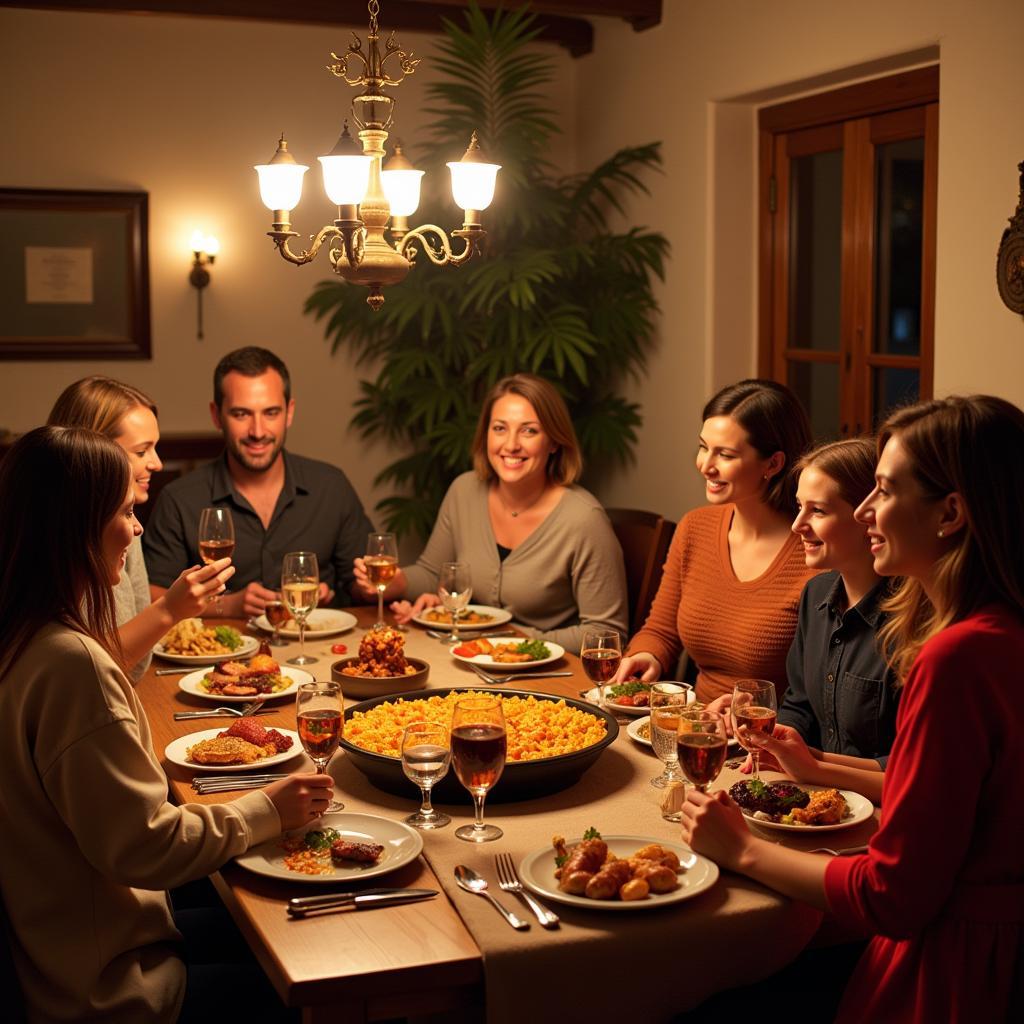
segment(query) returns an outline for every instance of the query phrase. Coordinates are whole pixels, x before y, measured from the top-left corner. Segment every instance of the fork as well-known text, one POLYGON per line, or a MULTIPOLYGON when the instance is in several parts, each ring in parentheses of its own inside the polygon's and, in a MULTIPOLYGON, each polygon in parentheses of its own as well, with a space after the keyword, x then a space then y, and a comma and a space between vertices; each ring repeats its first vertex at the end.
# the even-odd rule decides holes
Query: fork
POLYGON ((867 852, 869 846, 864 845, 838 850, 827 848, 818 848, 808 851, 811 853, 820 853, 835 856, 848 856, 861 854, 867 852))
POLYGON ((570 677, 574 674, 568 671, 562 672, 540 673, 510 673, 499 676, 491 675, 478 666, 470 663, 469 667, 482 679, 490 685, 501 685, 517 679, 532 679, 570 677))
POLYGON ((557 915, 547 909, 535 899, 533 895, 524 887, 519 878, 511 857, 508 853, 500 853, 495 855, 495 861, 499 882, 499 888, 503 891, 513 893, 525 902, 542 926, 549 929, 558 928, 560 919, 557 915))

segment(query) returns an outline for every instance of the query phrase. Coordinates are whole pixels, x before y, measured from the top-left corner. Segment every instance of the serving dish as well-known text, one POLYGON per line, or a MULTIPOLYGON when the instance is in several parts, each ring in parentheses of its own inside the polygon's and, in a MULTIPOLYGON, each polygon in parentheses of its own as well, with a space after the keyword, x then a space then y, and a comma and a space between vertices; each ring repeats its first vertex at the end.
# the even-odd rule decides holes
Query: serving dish
MULTIPOLYGON (((334 609, 314 609, 307 618, 307 627, 305 631, 305 639, 312 640, 328 637, 348 631, 357 625, 357 618, 348 612, 334 609)), ((299 629, 292 619, 289 624, 281 627, 279 631, 281 636, 291 639, 299 639, 299 629)), ((267 632, 273 632, 273 627, 264 613, 253 620, 258 628, 267 632)))
MULTIPOLYGON (((451 653, 453 658, 466 664, 473 665, 488 671, 525 671, 548 665, 563 657, 566 650, 559 644, 545 640, 543 642, 550 652, 549 657, 523 662, 511 662, 497 661, 489 655, 481 654, 470 657, 455 653, 458 648, 452 649, 451 653)), ((483 637, 494 644, 517 644, 531 638, 483 637)))
POLYGON ((185 676, 179 682, 179 689, 191 696, 220 704, 247 703, 254 699, 271 700, 294 696, 300 684, 314 682, 314 677, 308 672, 281 664, 278 673, 291 681, 291 686, 273 693, 262 693, 255 696, 237 696, 213 693, 206 690, 200 685, 210 669, 200 669, 185 676))
POLYGON ((170 662, 181 664, 208 665, 230 660, 239 660, 256 653, 259 649, 260 641, 253 637, 243 635, 241 645, 233 651, 221 654, 212 654, 190 655, 171 653, 164 650, 162 643, 157 643, 152 650, 155 655, 170 662))
MULTIPOLYGON (((512 621, 512 614, 504 608, 472 604, 467 606, 465 612, 475 612, 481 615, 491 616, 487 622, 475 623, 467 623, 460 619, 459 626, 460 633, 468 631, 485 631, 512 621)), ((444 611, 443 606, 435 606, 435 608, 425 609, 423 613, 413 618, 413 622, 431 629, 450 629, 451 623, 436 620, 428 617, 430 611, 437 610, 444 611)))
POLYGON ((274 838, 258 845, 236 858, 236 863, 254 873, 280 879, 312 884, 348 883, 378 876, 395 871, 416 859, 423 847, 422 835, 403 823, 371 814, 344 812, 326 814, 309 825, 287 834, 291 836, 304 835, 311 830, 329 827, 336 829, 344 839, 357 842, 371 841, 383 845, 385 849, 377 863, 366 865, 336 865, 333 874, 312 875, 290 870, 283 864, 288 852, 281 847, 281 837, 274 838))
POLYGON ((186 759, 186 750, 201 741, 215 738, 227 730, 229 724, 219 728, 204 730, 179 737, 168 744, 163 754, 171 763, 197 771, 222 773, 231 772, 261 771, 266 767, 290 760, 304 753, 298 733, 287 729, 277 729, 281 734, 292 739, 292 745, 288 750, 247 764, 199 764, 186 759))
MULTIPOLYGON (((527 855, 519 865, 519 876, 524 885, 539 896, 552 901, 589 910, 621 912, 658 910, 694 897, 711 887, 720 875, 716 864, 679 843, 656 837, 618 835, 601 837, 607 842, 610 852, 619 857, 628 857, 644 846, 655 843, 678 854, 683 869, 678 876, 679 887, 670 893, 652 894, 643 900, 630 901, 612 900, 598 900, 563 892, 558 887, 558 880, 554 877, 555 865, 555 851, 550 845, 527 855)), ((566 844, 570 847, 582 841, 577 837, 566 844)))
POLYGON ((414 675, 389 677, 356 676, 344 674, 342 669, 361 660, 358 656, 349 656, 333 663, 331 669, 332 680, 339 683, 345 698, 384 698, 397 693, 404 693, 425 687, 429 674, 429 664, 421 659, 410 657, 406 658, 407 662, 418 670, 414 675))
MULTIPOLYGON (((560 791, 574 784, 597 760, 618 735, 619 727, 614 717, 602 709, 579 700, 529 691, 467 687, 475 691, 509 697, 532 697, 553 702, 563 701, 566 705, 592 715, 605 723, 606 736, 597 743, 576 752, 531 761, 507 762, 499 780, 487 797, 488 804, 526 800, 560 791)), ((416 800, 416 787, 404 775, 399 759, 367 751, 342 738, 341 745, 352 762, 372 784, 383 791, 416 800)), ((444 696, 461 688, 449 687, 414 691, 367 700, 346 709, 346 721, 358 712, 365 712, 386 701, 425 699, 435 696, 444 696)), ((452 769, 433 789, 434 801, 442 803, 470 803, 471 799, 468 792, 459 782, 452 769)))

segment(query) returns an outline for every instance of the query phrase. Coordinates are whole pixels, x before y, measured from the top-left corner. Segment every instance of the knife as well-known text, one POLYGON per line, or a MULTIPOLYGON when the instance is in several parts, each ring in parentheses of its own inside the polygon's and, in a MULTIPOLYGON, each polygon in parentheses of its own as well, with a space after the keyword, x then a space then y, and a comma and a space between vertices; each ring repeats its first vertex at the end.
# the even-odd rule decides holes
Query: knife
POLYGON ((341 892, 317 896, 294 898, 288 901, 287 912, 291 917, 301 917, 313 912, 349 906, 360 910, 420 901, 432 898, 438 894, 438 890, 417 888, 399 889, 381 889, 364 890, 357 892, 341 892))

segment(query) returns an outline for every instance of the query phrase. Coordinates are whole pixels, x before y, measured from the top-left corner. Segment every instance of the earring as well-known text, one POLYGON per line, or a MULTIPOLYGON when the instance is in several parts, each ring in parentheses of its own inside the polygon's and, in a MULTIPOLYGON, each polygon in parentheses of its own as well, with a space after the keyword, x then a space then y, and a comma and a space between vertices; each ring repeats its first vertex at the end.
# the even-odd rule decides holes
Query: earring
POLYGON ((940 529, 937 534, 938 539, 939 538, 944 538, 945 534, 944 530, 940 529))
POLYGON ((768 481, 769 479, 770 478, 768 473, 765 473, 763 477, 764 481, 768 481))

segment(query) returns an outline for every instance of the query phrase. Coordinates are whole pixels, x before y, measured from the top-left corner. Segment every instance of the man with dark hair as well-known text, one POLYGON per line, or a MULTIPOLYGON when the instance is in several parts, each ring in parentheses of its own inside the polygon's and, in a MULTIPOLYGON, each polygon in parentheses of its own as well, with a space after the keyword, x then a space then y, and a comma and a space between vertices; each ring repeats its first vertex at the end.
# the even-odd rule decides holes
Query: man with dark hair
POLYGON ((211 604, 211 613, 235 618, 260 614, 268 601, 278 598, 282 558, 287 552, 303 550, 317 553, 321 580, 320 605, 350 603, 353 559, 364 553, 368 533, 374 530, 355 492, 341 469, 285 451, 284 443, 295 412, 287 366, 266 348, 246 347, 227 354, 216 367, 211 417, 225 439, 225 455, 164 487, 158 498, 142 539, 153 596, 161 594, 184 568, 197 562, 199 514, 204 507, 225 506, 231 509, 235 527, 233 591, 211 604))

